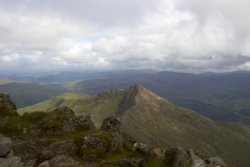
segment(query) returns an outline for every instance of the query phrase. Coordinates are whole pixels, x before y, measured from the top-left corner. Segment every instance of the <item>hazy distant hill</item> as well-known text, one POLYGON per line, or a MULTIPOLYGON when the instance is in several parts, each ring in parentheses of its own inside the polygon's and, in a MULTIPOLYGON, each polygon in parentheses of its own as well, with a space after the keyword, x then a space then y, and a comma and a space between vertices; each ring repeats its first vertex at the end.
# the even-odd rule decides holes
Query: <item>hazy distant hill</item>
POLYGON ((0 77, 0 85, 3 85, 14 82, 14 81, 6 78, 0 77))
POLYGON ((3 93, 8 93, 13 99, 18 107, 20 107, 29 106, 47 99, 60 94, 64 92, 69 91, 63 87, 64 86, 53 84, 44 84, 24 83, 20 83, 14 82, 8 84, 0 85, 0 92, 3 93))
MULTIPOLYGON (((126 89, 135 83, 140 83, 144 85, 161 96, 168 99, 175 104, 189 108, 201 114, 214 120, 250 124, 250 91, 249 87, 250 83, 250 72, 242 71, 227 73, 213 73, 209 72, 201 74, 180 73, 174 72, 137 71, 132 71, 99 72, 67 72, 63 73, 24 77, 26 80, 30 80, 36 82, 55 82, 65 84, 71 90, 65 90, 65 86, 56 85, 58 86, 48 84, 50 88, 43 89, 39 83, 38 89, 33 89, 31 85, 33 91, 27 90, 27 86, 23 90, 23 86, 15 86, 11 85, 3 88, 0 87, 0 91, 10 92, 19 107, 25 107, 44 100, 64 92, 73 91, 84 93, 90 95, 95 95, 100 92, 107 89, 120 88, 126 89), (20 97, 16 97, 17 92, 24 94, 20 97), (75 81, 80 79, 85 81, 75 81), (39 96, 39 92, 42 92, 39 96), (34 96, 31 94, 37 94, 34 96)), ((22 78, 20 75, 18 79, 22 78)))
POLYGON ((93 119, 98 127, 104 118, 114 114, 121 117, 122 123, 122 130, 136 138, 137 140, 142 141, 155 147, 163 147, 167 148, 175 146, 179 146, 196 150, 201 154, 210 155, 216 155, 220 156, 229 164, 236 166, 240 166, 244 167, 250 163, 249 159, 250 151, 250 133, 247 127, 242 127, 238 125, 217 123, 190 110, 177 106, 155 94, 141 85, 135 85, 127 91, 123 91, 118 89, 106 91, 92 97, 80 94, 68 93, 58 96, 33 106, 21 109, 19 112, 32 112, 32 110, 42 110, 47 111, 52 110, 57 107, 68 106, 74 109, 77 114, 89 114, 93 119))

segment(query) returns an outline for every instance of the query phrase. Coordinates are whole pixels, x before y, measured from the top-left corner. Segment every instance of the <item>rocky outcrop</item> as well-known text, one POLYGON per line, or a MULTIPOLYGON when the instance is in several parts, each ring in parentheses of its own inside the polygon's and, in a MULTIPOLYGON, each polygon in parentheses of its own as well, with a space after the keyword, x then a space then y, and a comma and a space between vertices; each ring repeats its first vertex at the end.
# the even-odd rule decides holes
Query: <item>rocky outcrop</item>
POLYGON ((120 134, 121 123, 120 119, 113 116, 111 116, 109 117, 105 119, 104 119, 103 123, 101 127, 102 130, 109 132, 109 133, 114 135, 116 134, 120 134))
POLYGON ((165 153, 165 160, 166 164, 172 167, 226 167, 225 163, 219 158, 215 157, 212 157, 205 159, 196 154, 193 150, 189 149, 175 148, 168 150, 165 153))
POLYGON ((146 165, 145 161, 141 158, 136 158, 132 159, 124 159, 112 161, 107 161, 103 162, 96 166, 99 167, 106 167, 110 166, 114 167, 112 166, 119 167, 146 167, 146 165))
POLYGON ((156 156, 152 148, 147 145, 143 143, 135 142, 133 147, 134 151, 142 154, 148 157, 148 158, 152 158, 156 156))
POLYGON ((25 163, 28 163, 29 161, 37 159, 39 162, 50 159, 58 155, 76 156, 78 151, 78 147, 77 146, 72 139, 66 140, 61 140, 57 141, 52 139, 36 139, 32 140, 26 141, 17 142, 13 147, 15 154, 21 157, 25 163))
POLYGON ((8 115, 17 114, 16 107, 15 103, 11 100, 10 96, 7 94, 0 93, 0 116, 4 116, 8 115))
POLYGON ((101 138, 93 136, 85 136, 82 143, 80 147, 80 153, 83 159, 87 161, 95 161, 103 157, 107 151, 109 147, 109 138, 102 140, 101 139, 101 138))
POLYGON ((122 89, 110 89, 112 90, 107 90, 102 92, 98 94, 97 95, 97 99, 102 100, 111 98, 118 95, 123 95, 126 91, 122 89))
POLYGON ((62 134, 72 133, 83 130, 88 130, 95 129, 95 127, 90 117, 91 116, 83 116, 77 117, 71 109, 67 107, 63 107, 55 110, 50 113, 36 124, 36 125, 33 126, 32 130, 34 134, 39 134, 44 133, 53 135, 57 134, 61 135, 62 134))
POLYGON ((4 136, 0 134, 0 157, 3 157, 7 155, 11 150, 12 146, 12 142, 9 138, 5 137, 4 136))
POLYGON ((79 164, 79 162, 75 160, 71 157, 63 155, 58 155, 49 160, 49 167, 74 167, 79 164))
POLYGON ((13 157, 4 158, 0 158, 0 166, 3 167, 25 167, 23 163, 22 161, 21 163, 21 159, 20 157, 12 156, 13 157))
POLYGON ((20 157, 14 156, 12 150, 12 141, 8 138, 0 134, 0 167, 24 167, 24 166, 23 162, 22 162, 20 157))
POLYGON ((43 161, 45 162, 40 163, 38 167, 76 167, 79 163, 79 162, 75 160, 71 157, 63 155, 58 155, 54 157, 49 160, 43 161))

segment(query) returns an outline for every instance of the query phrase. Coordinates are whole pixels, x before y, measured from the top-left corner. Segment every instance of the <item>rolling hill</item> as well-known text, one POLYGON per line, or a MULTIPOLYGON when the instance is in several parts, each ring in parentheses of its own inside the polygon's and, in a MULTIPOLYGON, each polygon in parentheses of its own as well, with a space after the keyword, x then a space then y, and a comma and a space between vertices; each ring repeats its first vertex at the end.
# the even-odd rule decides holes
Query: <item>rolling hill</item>
POLYGON ((179 146, 186 148, 192 148, 202 155, 217 155, 223 158, 226 162, 232 166, 240 166, 245 167, 250 163, 249 159, 250 151, 250 133, 248 127, 244 127, 236 124, 223 123, 215 122, 188 109, 176 105, 157 95, 140 85, 135 85, 127 91, 117 90, 111 90, 103 92, 93 97, 84 95, 68 94, 68 93, 51 99, 39 104, 19 110, 19 112, 38 110, 49 110, 60 106, 64 106, 68 105, 73 108, 78 115, 84 114, 82 115, 88 114, 93 118, 94 122, 98 127, 104 118, 114 114, 120 117, 122 121, 122 131, 126 132, 138 140, 153 146, 167 148, 179 146), (62 101, 60 105, 56 105, 58 101, 62 101))
POLYGON ((14 82, 13 80, 1 77, 0 78, 0 85, 3 85, 8 84, 14 82))

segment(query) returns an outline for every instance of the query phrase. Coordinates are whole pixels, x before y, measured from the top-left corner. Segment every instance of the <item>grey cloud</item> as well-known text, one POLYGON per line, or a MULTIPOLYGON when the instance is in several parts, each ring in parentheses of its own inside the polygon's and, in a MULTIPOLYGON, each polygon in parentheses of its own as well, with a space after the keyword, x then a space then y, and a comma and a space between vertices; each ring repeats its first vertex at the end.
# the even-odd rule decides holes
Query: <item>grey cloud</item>
POLYGON ((11 1, 11 2, 4 0, 0 2, 1 6, 3 6, 11 10, 16 10, 24 13, 29 12, 36 13, 36 12, 45 14, 49 13, 52 15, 58 15, 64 19, 68 19, 87 22, 95 24, 101 26, 107 26, 120 24, 124 25, 135 24, 144 17, 145 13, 152 11, 150 10, 155 10, 155 6, 159 0, 152 1, 150 0, 129 0, 125 1, 117 0, 64 0, 26 0, 22 1, 16 0, 11 1))
POLYGON ((199 71, 218 70, 222 71, 243 69, 250 70, 250 22, 248 18, 248 7, 250 2, 244 0, 234 1, 220 0, 222 1, 210 0, 199 1, 195 0, 159 0, 155 1, 143 0, 129 0, 125 1, 113 0, 105 0, 101 1, 93 0, 58 0, 54 1, 44 0, 26 0, 22 1, 16 0, 11 1, 1 0, 0 5, 0 64, 2 69, 10 68, 45 69, 75 69, 79 68, 94 69, 124 69, 128 68, 139 69, 163 69, 199 71))

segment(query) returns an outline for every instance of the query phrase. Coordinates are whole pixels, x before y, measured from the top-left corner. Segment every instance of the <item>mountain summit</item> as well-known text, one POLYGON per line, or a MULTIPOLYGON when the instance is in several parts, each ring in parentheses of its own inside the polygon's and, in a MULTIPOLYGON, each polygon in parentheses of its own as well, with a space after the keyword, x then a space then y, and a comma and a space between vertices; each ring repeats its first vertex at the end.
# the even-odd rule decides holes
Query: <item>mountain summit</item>
POLYGON ((168 102, 159 96, 154 93, 143 86, 139 84, 136 84, 130 88, 124 97, 122 101, 119 106, 119 110, 118 110, 117 114, 121 116, 122 115, 128 110, 134 106, 137 105, 149 105, 152 107, 154 107, 156 112, 157 112, 158 102, 161 101, 165 101, 165 102, 170 104, 170 102, 168 102))

